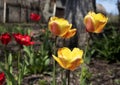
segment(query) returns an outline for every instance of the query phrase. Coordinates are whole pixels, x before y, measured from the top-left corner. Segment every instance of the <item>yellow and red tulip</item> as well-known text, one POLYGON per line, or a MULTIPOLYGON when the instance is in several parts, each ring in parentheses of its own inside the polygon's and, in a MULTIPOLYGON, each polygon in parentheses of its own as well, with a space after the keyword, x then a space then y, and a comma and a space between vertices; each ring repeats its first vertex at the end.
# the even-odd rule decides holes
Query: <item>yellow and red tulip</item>
POLYGON ((49 23, 48 22, 49 28, 49 29, 54 35, 59 36, 65 38, 69 38, 75 35, 76 31, 75 27, 74 29, 70 29, 72 28, 72 24, 69 24, 69 22, 63 18, 53 17, 51 17, 49 23))
POLYGON ((95 14, 95 13, 91 11, 92 12, 90 12, 86 15, 84 19, 84 23, 86 27, 86 30, 89 32, 97 33, 101 33, 108 20, 108 18, 102 14, 101 13, 95 14))
POLYGON ((59 48, 58 51, 58 56, 57 58, 54 54, 53 57, 59 64, 62 68, 73 71, 81 64, 83 63, 83 59, 82 58, 83 54, 83 50, 78 49, 80 48, 75 48, 71 51, 69 48, 65 47, 61 48, 59 48))

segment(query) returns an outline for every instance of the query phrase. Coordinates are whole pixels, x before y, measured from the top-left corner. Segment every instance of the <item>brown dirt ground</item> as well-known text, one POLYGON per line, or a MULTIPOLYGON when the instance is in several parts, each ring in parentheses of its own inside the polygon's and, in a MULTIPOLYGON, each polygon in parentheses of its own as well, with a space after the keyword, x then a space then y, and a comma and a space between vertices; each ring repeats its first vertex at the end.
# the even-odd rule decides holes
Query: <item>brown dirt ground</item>
MULTIPOLYGON (((89 70, 92 75, 90 78, 89 80, 88 78, 89 83, 86 85, 120 85, 120 62, 113 63, 109 64, 107 61, 98 59, 96 58, 92 58, 92 59, 89 65, 88 66, 89 70)), ((28 76, 24 77, 23 82, 23 84, 21 85, 50 85, 50 83, 52 80, 52 75, 49 75, 45 73, 43 74, 45 75, 41 74, 35 74, 28 76), (46 82, 46 84, 38 84, 37 80, 38 81, 39 80, 45 80, 46 82)), ((79 79, 80 75, 79 77, 78 72, 82 71, 79 69, 77 69, 77 71, 71 73, 70 78, 71 76, 71 80, 70 85, 79 85, 79 81, 80 83, 79 79)), ((61 76, 63 76, 59 73, 63 72, 59 69, 60 70, 57 70, 56 74, 57 78, 56 76, 57 84, 55 85, 62 85, 61 82, 61 76)), ((0 52, 0 56, 2 54, 1 50, 0 52)), ((66 74, 62 75, 65 76, 65 75, 66 74)), ((1 57, 0 59, 2 59, 1 57)))
MULTIPOLYGON (((109 65, 107 61, 98 59, 92 58, 91 63, 88 65, 89 71, 92 75, 88 80, 88 81, 87 85, 120 85, 120 62, 110 64, 109 65)), ((31 82, 37 83, 32 85, 50 85, 50 82, 52 82, 52 75, 45 75, 47 74, 42 75, 38 74, 39 75, 31 75, 27 77, 25 77, 23 82, 25 83, 22 85, 29 85, 30 83, 31 82), (48 83, 44 84, 38 84, 37 80, 44 80, 48 83)), ((71 72, 70 78, 71 76, 70 85, 80 85, 79 82, 80 82, 79 80, 80 76, 79 73, 81 70, 82 69, 78 69, 75 71, 71 72)), ((62 85, 61 81, 62 76, 65 76, 64 71, 60 70, 62 68, 59 68, 59 65, 57 65, 59 69, 57 70, 56 75, 56 80, 57 84, 55 85, 62 85), (62 73, 64 74, 61 74, 62 73)))
POLYGON ((92 78, 90 80, 92 84, 93 85, 120 85, 120 62, 119 62, 108 64, 108 62, 104 60, 96 59, 92 59, 92 60, 89 66, 90 70, 90 71, 92 74, 92 78))

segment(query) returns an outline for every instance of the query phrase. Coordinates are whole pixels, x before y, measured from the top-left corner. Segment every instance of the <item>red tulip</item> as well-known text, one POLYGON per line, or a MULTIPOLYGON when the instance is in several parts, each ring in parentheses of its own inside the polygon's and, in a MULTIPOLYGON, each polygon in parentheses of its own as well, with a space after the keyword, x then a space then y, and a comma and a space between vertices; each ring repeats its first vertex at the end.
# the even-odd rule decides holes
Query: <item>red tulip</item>
POLYGON ((5 33, 0 36, 0 41, 1 39, 2 44, 6 45, 11 41, 11 37, 9 33, 5 33))
POLYGON ((5 75, 2 71, 0 74, 0 85, 4 85, 3 84, 5 81, 5 75))
POLYGON ((30 19, 34 21, 39 21, 41 17, 39 17, 41 16, 35 13, 31 13, 30 15, 30 19))
POLYGON ((15 37, 16 42, 22 45, 26 45, 27 46, 35 44, 33 43, 35 42, 31 41, 31 37, 27 35, 23 35, 19 33, 15 34, 13 34, 14 39, 15 37))

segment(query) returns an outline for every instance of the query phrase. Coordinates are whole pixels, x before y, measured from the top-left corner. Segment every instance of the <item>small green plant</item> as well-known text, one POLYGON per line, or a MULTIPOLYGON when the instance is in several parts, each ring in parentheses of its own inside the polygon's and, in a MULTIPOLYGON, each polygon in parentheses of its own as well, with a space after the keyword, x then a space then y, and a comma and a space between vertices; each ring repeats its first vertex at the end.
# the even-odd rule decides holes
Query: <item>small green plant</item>
POLYGON ((38 83, 38 85, 48 85, 47 81, 43 80, 39 80, 38 83))
POLYGON ((107 32, 102 34, 102 36, 98 38, 98 37, 93 40, 93 49, 96 54, 97 52, 97 56, 99 56, 101 58, 111 61, 115 61, 120 60, 119 54, 120 52, 120 36, 119 38, 120 34, 117 28, 116 28, 112 26, 111 28, 111 25, 109 31, 107 31, 107 32))
POLYGON ((13 57, 11 53, 8 54, 10 55, 6 57, 8 57, 7 62, 6 64, 5 64, 1 62, 0 63, 0 67, 2 70, 2 72, 3 70, 6 76, 6 79, 7 85, 16 85, 16 81, 12 73, 13 72, 13 68, 12 61, 13 61, 12 57, 13 57), (7 69, 5 65, 7 64, 7 69))
POLYGON ((88 81, 91 77, 92 75, 89 71, 89 69, 87 65, 85 64, 83 64, 81 69, 80 78, 80 85, 88 85, 88 81))
POLYGON ((114 81, 116 85, 119 85, 120 83, 120 79, 115 79, 114 81))
POLYGON ((31 46, 30 48, 25 46, 24 49, 24 50, 27 55, 24 55, 26 64, 27 65, 28 73, 36 73, 34 74, 39 73, 40 73, 44 71, 45 69, 46 71, 48 67, 47 67, 49 64, 50 60, 48 55, 48 51, 47 51, 43 49, 42 50, 42 46, 41 48, 38 52, 34 52, 34 50, 31 46))
POLYGON ((24 55, 26 62, 25 60, 28 69, 30 70, 27 72, 32 73, 36 73, 34 74, 39 73, 43 73, 41 72, 46 71, 50 69, 48 66, 49 66, 50 62, 50 57, 49 59, 50 55, 51 54, 49 54, 51 50, 52 46, 51 48, 52 44, 52 42, 50 42, 49 35, 49 33, 47 29, 45 33, 42 37, 39 37, 42 38, 43 41, 42 42, 40 45, 40 47, 37 51, 33 49, 35 48, 31 47, 28 47, 24 46, 24 49, 23 49, 27 55, 24 55))

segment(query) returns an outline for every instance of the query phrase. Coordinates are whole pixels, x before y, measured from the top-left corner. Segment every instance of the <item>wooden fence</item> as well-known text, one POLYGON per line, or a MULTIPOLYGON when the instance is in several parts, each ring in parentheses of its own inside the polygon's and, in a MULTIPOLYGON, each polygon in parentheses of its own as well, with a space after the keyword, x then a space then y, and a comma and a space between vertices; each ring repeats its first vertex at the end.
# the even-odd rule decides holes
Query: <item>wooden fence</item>
MULTIPOLYGON (((23 1, 25 2, 19 3, 21 2, 15 2, 13 3, 9 1, 10 2, 6 2, 6 7, 5 12, 6 10, 5 18, 5 22, 9 23, 13 23, 16 22, 14 23, 19 22, 31 22, 30 18, 29 17, 30 13, 33 12, 38 13, 39 14, 41 9, 40 6, 40 1, 39 3, 37 2, 33 3, 35 2, 29 2, 29 3, 24 1, 27 1, 25 0, 23 1)), ((0 0, 0 22, 3 22, 3 18, 4 12, 3 14, 4 9, 3 2, 2 1, 4 0, 0 0)), ((17 0, 13 0, 15 1, 17 0)), ((37 0, 39 1, 41 0, 37 0)))

